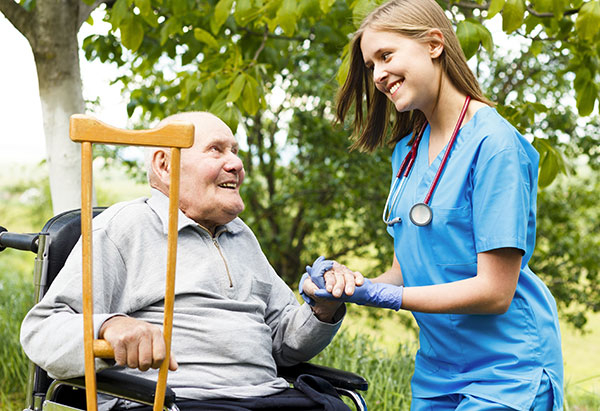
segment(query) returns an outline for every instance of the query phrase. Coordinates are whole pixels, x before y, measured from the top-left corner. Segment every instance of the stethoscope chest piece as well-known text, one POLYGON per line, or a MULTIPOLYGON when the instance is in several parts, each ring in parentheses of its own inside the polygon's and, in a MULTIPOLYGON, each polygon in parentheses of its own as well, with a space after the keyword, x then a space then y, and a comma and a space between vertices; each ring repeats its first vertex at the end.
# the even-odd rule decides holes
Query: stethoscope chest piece
POLYGON ((420 226, 425 226, 429 224, 432 220, 433 215, 432 210, 429 205, 423 202, 420 202, 415 204, 410 208, 409 217, 413 224, 420 226))

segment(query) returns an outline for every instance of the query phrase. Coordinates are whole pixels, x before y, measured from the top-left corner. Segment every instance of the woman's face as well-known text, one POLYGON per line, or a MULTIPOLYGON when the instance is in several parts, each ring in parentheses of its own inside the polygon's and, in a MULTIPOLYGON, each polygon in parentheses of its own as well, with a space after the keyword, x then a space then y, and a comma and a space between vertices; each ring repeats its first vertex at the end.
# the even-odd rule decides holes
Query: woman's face
POLYGON ((438 94, 440 67, 433 62, 442 52, 443 46, 439 43, 420 42, 393 32, 385 31, 378 31, 367 28, 362 35, 360 45, 365 65, 373 72, 373 80, 378 90, 386 95, 394 104, 397 111, 404 112, 416 109, 422 111, 426 116, 433 108, 438 94))

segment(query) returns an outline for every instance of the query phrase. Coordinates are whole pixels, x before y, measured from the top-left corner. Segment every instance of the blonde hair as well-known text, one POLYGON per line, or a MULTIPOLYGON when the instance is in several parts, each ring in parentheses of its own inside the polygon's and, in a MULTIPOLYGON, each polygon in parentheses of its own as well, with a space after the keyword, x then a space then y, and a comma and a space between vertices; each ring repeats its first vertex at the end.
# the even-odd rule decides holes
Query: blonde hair
MULTIPOLYGON (((367 29, 395 33, 421 42, 440 41, 439 37, 431 36, 431 30, 438 29, 443 35, 443 52, 436 60, 449 80, 459 91, 487 104, 492 104, 483 94, 477 80, 470 69, 453 28, 443 9, 433 0, 391 0, 377 8, 366 16, 359 28, 355 33, 351 42, 349 71, 345 82, 338 93, 336 114, 339 122, 343 122, 350 109, 354 105, 353 135, 351 148, 370 152, 383 145, 390 120, 390 113, 396 110, 387 97, 374 86, 371 72, 366 68, 360 46, 363 33, 367 29), (364 118, 363 101, 366 107, 366 119, 364 118)), ((408 134, 417 132, 426 121, 424 114, 417 110, 409 112, 396 112, 396 119, 388 143, 392 145, 408 134)))

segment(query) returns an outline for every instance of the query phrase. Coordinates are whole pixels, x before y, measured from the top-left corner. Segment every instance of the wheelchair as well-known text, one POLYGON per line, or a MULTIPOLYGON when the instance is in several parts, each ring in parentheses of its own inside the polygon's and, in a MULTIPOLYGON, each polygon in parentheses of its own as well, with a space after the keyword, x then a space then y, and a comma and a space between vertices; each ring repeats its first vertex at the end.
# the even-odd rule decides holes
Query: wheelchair
MULTIPOLYGON (((34 268, 34 302, 40 301, 57 275, 81 234, 81 210, 72 210, 60 214, 50 219, 39 233, 29 234, 12 233, 0 226, 0 252, 7 247, 36 253, 34 268)), ((30 362, 27 395, 27 411, 86 410, 86 396, 85 379, 81 377, 65 380, 52 380, 45 371, 33 363, 30 362)), ((291 367, 280 367, 277 373, 291 383, 301 374, 308 374, 320 377, 330 382, 340 394, 349 398, 357 410, 366 410, 367 406, 359 391, 366 391, 369 383, 362 377, 353 373, 308 363, 302 363, 291 367)), ((97 391, 102 394, 151 406, 154 402, 156 382, 151 380, 124 374, 110 368, 97 373, 97 391)), ((177 410, 175 393, 167 385, 163 410, 177 410)), ((93 208, 93 216, 100 214, 106 208, 93 208)))

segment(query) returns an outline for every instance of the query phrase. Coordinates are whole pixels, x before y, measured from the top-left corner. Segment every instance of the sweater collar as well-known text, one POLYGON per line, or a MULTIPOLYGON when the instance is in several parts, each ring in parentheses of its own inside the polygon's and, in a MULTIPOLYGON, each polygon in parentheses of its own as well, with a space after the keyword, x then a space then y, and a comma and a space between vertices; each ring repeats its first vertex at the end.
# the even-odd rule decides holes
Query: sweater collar
MULTIPOLYGON (((164 234, 168 234, 169 198, 159 190, 152 188, 151 191, 151 196, 146 202, 159 218, 162 224, 164 234)), ((236 217, 235 219, 225 225, 217 226, 215 230, 215 236, 225 231, 235 234, 241 231, 243 227, 243 223, 239 217, 236 217)), ((178 232, 188 226, 195 227, 199 227, 200 225, 188 217, 179 209, 178 212, 178 232)))

